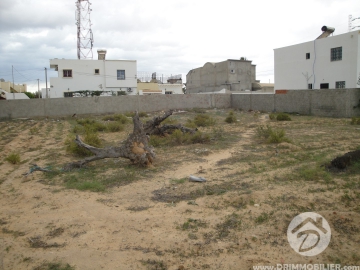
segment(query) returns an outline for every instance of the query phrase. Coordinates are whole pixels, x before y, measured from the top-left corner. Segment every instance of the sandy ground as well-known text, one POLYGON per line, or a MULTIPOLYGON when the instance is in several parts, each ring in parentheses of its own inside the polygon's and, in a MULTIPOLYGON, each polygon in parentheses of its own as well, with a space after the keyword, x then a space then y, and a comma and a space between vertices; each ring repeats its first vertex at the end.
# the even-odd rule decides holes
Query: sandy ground
MULTIPOLYGON (((7 121, 1 122, 0 191, 0 269, 33 269, 47 262, 66 262, 76 269, 251 269, 255 265, 274 265, 284 263, 340 263, 344 265, 360 265, 360 221, 358 193, 350 194, 351 199, 347 205, 342 200, 345 191, 336 188, 332 190, 328 186, 339 186, 343 178, 334 175, 337 184, 325 184, 321 182, 287 181, 281 179, 297 168, 296 164, 280 166, 285 162, 290 162, 294 155, 305 153, 302 143, 285 143, 275 146, 262 143, 254 139, 256 126, 270 121, 267 114, 261 114, 254 123, 247 121, 245 125, 225 126, 240 138, 230 147, 208 147, 204 145, 182 146, 158 150, 155 170, 144 170, 138 180, 126 185, 110 188, 103 192, 82 191, 64 188, 61 184, 49 184, 44 177, 44 172, 35 172, 25 178, 22 174, 27 172, 31 163, 43 166, 50 161, 60 164, 77 159, 65 153, 64 142, 71 127, 69 120, 48 119, 7 121), (305 211, 318 212, 327 219, 332 229, 332 239, 328 248, 319 255, 312 257, 301 256, 290 248, 286 235, 287 225, 296 214, 305 211), (20 152, 22 163, 15 165, 8 163, 3 159, 14 151, 20 152), (208 180, 205 184, 178 180, 190 175, 202 176, 208 180), (200 188, 205 195, 194 195, 200 188), (197 149, 203 150, 205 155, 197 155, 197 149), (257 218, 265 213, 264 223, 257 218), (320 191, 309 193, 309 189, 320 191)), ((332 155, 346 151, 358 144, 359 140, 340 145, 338 139, 349 135, 340 129, 346 126, 339 120, 339 137, 326 142, 303 137, 315 152, 332 145, 332 155)), ((301 128, 294 123, 277 123, 280 127, 288 128, 290 134, 304 133, 304 128, 314 136, 330 136, 328 130, 315 129, 319 125, 314 117, 311 121, 301 120, 301 128)), ((359 184, 359 175, 349 175, 348 179, 359 184)), ((107 160, 107 163, 123 165, 126 161, 107 160)), ((107 140, 118 139, 116 134, 108 134, 107 140)), ((105 161, 99 161, 92 165, 101 166, 105 161)), ((358 184, 352 192, 358 192, 360 188, 358 184)))

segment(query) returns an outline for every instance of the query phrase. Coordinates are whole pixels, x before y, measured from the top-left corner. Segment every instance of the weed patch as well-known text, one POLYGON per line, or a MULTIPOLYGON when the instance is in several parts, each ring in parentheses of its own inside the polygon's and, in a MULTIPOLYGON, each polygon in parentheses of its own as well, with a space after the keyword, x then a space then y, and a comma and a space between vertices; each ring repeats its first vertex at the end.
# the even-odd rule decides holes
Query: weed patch
POLYGON ((7 161, 12 164, 16 164, 20 163, 20 155, 18 153, 14 153, 14 152, 10 154, 4 159, 7 161))
POLYGON ((258 137, 264 139, 269 143, 273 143, 290 142, 290 141, 285 135, 285 131, 282 129, 274 129, 271 127, 267 125, 268 126, 260 126, 256 129, 256 133, 258 137))
MULTIPOLYGON (((93 155, 90 151, 77 145, 72 136, 72 134, 65 142, 66 147, 66 151, 76 156, 84 157, 85 156, 89 156, 93 155)), ((97 133, 92 131, 87 131, 83 139, 85 143, 95 147, 101 147, 102 143, 97 133)))
POLYGON ((237 120, 236 115, 235 117, 234 111, 231 110, 228 114, 228 115, 225 120, 225 122, 230 123, 235 123, 237 120))
POLYGON ((206 127, 215 125, 216 122, 215 119, 210 116, 206 114, 198 114, 193 118, 195 119, 188 119, 187 122, 186 126, 191 127, 206 127))

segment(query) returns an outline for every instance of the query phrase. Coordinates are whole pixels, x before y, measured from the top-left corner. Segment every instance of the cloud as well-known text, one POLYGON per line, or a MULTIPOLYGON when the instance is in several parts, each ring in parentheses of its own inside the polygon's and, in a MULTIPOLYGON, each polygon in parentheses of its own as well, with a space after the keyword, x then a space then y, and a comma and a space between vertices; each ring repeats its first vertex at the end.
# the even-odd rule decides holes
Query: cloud
MULTIPOLYGON (((273 79, 273 49, 313 40, 321 34, 321 26, 326 25, 336 27, 335 34, 347 33, 348 15, 360 8, 360 2, 356 0, 306 0, 300 1, 276 0, 272 1, 256 0, 247 2, 230 0, 217 1, 163 0, 145 1, 141 0, 121 1, 110 0, 106 1, 90 0, 92 11, 90 15, 94 37, 93 59, 97 58, 96 49, 107 49, 107 59, 124 59, 137 60, 138 70, 166 74, 187 74, 190 69, 201 67, 207 62, 217 62, 232 58, 248 57, 257 67, 257 79, 268 81, 273 79)), ((33 79, 44 78, 44 67, 49 67, 49 59, 58 58, 77 59, 77 43, 75 19, 75 1, 11 0, 1 0, 0 5, 0 41, 0 78, 11 80, 11 65, 21 72, 14 77, 18 83, 27 83, 24 77, 33 79)), ((56 72, 49 71, 50 76, 56 76, 56 72)), ((37 90, 37 81, 30 81, 35 85, 37 90)), ((355 18, 360 14, 353 14, 355 18)))

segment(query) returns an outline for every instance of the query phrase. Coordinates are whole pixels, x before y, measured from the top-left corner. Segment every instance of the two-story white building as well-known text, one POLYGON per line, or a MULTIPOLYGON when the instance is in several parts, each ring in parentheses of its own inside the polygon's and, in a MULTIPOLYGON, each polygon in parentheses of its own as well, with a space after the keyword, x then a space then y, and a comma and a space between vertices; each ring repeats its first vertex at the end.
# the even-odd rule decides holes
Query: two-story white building
POLYGON ((331 34, 335 29, 324 26, 321 30, 325 31, 315 40, 304 43, 276 49, 274 50, 275 84, 275 90, 296 89, 313 89, 360 88, 360 31, 355 31, 335 36, 329 36, 326 31, 330 30, 331 34))
POLYGON ((48 85, 48 92, 44 88, 42 95, 43 98, 59 98, 77 96, 84 96, 84 92, 90 92, 101 91, 100 95, 107 96, 121 95, 125 93, 129 95, 133 95, 137 93, 137 65, 136 60, 106 60, 106 50, 98 50, 98 60, 74 59, 50 59, 50 68, 54 68, 58 73, 58 77, 54 78, 50 78, 50 88, 48 85))

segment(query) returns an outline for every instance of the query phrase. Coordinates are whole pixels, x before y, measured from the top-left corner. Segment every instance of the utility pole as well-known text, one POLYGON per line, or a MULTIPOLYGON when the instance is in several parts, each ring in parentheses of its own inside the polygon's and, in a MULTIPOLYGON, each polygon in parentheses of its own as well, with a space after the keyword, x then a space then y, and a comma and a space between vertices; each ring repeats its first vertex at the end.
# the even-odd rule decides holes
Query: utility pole
POLYGON ((13 64, 12 67, 12 73, 13 87, 13 91, 12 89, 13 94, 13 98, 15 101, 15 94, 14 90, 15 88, 14 83, 14 79, 13 68, 13 64))
POLYGON ((38 98, 40 98, 40 92, 39 83, 39 79, 37 79, 38 83, 38 98))
POLYGON ((45 73, 46 87, 46 98, 48 98, 48 93, 47 80, 47 69, 45 66, 45 73))

